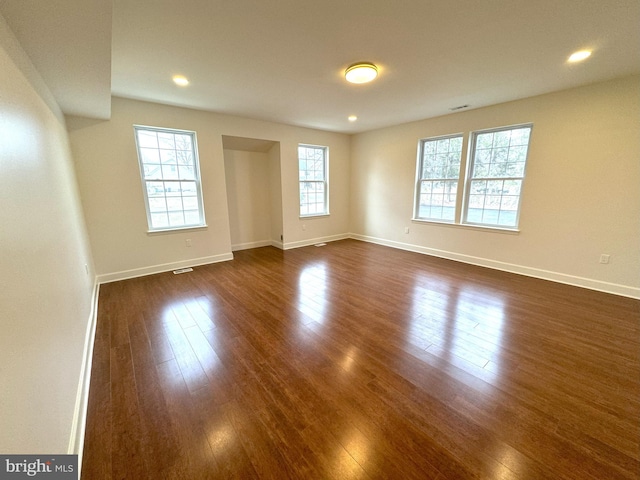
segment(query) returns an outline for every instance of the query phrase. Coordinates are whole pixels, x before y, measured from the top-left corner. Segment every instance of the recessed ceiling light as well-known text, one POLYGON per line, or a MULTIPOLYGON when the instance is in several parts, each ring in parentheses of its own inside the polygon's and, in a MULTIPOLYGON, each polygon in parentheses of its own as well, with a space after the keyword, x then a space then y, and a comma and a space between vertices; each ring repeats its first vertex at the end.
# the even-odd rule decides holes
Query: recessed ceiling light
POLYGON ((359 118, 355 115, 350 115, 348 118, 348 119, 350 122, 354 122, 359 118))
POLYGON ((376 78, 378 74, 378 69, 374 64, 367 62, 359 62, 348 67, 345 71, 345 76, 346 80, 352 83, 360 84, 370 82, 376 78))
POLYGON ((189 81, 185 76, 181 75, 174 75, 172 78, 175 84, 179 86, 187 86, 189 83, 189 81))
POLYGON ((568 62, 573 63, 579 62, 584 60, 591 56, 592 51, 586 50, 583 50, 575 52, 568 58, 568 62))

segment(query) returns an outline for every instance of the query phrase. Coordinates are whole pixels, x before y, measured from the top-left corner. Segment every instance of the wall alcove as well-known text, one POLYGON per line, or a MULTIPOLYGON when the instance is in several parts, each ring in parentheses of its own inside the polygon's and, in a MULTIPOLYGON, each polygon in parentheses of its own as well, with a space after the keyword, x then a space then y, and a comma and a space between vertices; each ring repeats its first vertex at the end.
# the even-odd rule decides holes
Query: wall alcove
POLYGON ((233 251, 272 245, 282 248, 283 217, 281 176, 280 143, 276 141, 222 135, 224 156, 225 176, 229 214, 231 245, 233 251))

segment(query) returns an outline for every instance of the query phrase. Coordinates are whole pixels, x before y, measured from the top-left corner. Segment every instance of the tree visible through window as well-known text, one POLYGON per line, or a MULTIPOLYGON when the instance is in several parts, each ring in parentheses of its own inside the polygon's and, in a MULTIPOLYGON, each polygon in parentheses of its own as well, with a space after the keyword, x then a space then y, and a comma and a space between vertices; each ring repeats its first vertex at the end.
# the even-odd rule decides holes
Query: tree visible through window
POLYGON ((324 215, 328 214, 328 190, 327 175, 328 151, 327 147, 304 145, 298 145, 299 175, 300 216, 305 216, 324 215))
POLYGON ((204 218, 195 132, 148 127, 134 126, 137 147, 148 220, 149 231, 167 230, 190 227, 204 226, 205 222, 204 218))
POLYGON ((522 125, 474 132, 470 136, 468 164, 465 169, 463 146, 463 135, 456 135, 424 139, 420 143, 418 161, 415 210, 414 219, 514 229, 518 227, 521 195, 532 125, 522 125), (464 190, 464 201, 461 196, 464 190))
POLYGON ((421 147, 419 168, 418 199, 416 218, 449 221, 454 221, 457 196, 458 181, 460 174, 460 168, 462 148, 462 135, 457 136, 429 139, 421 141, 421 147))
POLYGON ((531 125, 521 127, 479 132, 474 133, 472 139, 472 151, 464 223, 505 227, 517 227, 518 223, 521 190, 524 177, 531 129, 531 125))

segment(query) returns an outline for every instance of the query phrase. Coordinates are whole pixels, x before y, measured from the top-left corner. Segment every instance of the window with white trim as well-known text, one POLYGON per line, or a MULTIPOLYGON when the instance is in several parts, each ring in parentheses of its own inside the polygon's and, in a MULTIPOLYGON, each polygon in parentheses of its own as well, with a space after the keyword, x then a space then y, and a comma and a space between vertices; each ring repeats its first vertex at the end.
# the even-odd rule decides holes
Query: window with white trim
POLYGON ((418 173, 418 187, 416 214, 416 219, 421 219, 454 222, 455 218, 458 184, 460 173, 463 139, 462 135, 443 137, 422 140, 420 144, 420 157, 418 173))
POLYGON ((470 162, 466 190, 463 223, 510 228, 518 228, 522 185, 525 175, 525 169, 531 130, 531 125, 481 131, 472 133, 470 162))
POLYGON ((328 175, 328 147, 307 145, 298 145, 299 175, 300 216, 309 216, 328 215, 328 183, 327 179, 328 175))
POLYGON ((196 132, 143 126, 134 126, 135 136, 147 215, 149 231, 160 231, 205 226, 196 138, 196 132))
POLYGON ((429 138, 420 141, 418 163, 414 219, 517 230, 519 223, 521 196, 532 126, 528 124, 472 132, 470 136, 466 169, 464 163, 463 135, 429 138))

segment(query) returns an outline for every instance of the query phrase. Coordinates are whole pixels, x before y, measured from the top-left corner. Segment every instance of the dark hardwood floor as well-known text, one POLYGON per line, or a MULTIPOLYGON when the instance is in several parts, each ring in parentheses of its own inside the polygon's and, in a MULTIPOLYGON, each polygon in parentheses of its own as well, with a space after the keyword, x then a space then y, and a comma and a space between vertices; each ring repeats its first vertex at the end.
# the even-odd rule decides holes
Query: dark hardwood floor
POLYGON ((481 268, 351 240, 314 247, 283 251, 269 247, 237 252, 233 261, 195 268, 192 273, 155 275, 101 286, 82 474, 82 479, 381 479, 639 479, 640 463, 640 301, 481 268))

